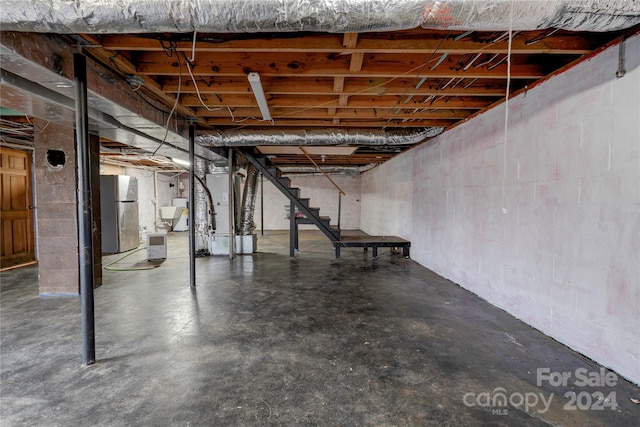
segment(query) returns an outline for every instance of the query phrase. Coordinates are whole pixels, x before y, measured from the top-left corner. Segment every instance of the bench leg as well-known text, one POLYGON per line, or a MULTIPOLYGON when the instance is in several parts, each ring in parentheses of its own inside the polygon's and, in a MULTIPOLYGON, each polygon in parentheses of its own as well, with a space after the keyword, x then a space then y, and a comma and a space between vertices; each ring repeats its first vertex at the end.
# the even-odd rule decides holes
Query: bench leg
POLYGON ((340 246, 338 245, 336 245, 334 246, 335 250, 335 255, 336 259, 340 258, 340 246))
POLYGON ((372 250, 372 254, 373 258, 377 258, 378 254, 378 248, 377 246, 373 246, 372 250))
POLYGON ((406 247, 403 247, 403 257, 408 258, 409 258, 410 254, 410 248, 408 246, 404 246, 406 247))

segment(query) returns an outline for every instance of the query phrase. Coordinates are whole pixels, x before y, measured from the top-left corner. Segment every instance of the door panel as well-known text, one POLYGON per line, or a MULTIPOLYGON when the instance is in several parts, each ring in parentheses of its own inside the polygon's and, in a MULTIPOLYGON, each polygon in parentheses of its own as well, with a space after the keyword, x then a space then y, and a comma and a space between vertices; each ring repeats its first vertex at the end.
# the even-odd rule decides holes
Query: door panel
POLYGON ((0 222, 1 241, 0 248, 0 268, 6 268, 34 261, 35 257, 33 225, 33 212, 31 208, 32 199, 31 188, 31 153, 5 148, 0 148, 0 199, 1 203, 0 222))

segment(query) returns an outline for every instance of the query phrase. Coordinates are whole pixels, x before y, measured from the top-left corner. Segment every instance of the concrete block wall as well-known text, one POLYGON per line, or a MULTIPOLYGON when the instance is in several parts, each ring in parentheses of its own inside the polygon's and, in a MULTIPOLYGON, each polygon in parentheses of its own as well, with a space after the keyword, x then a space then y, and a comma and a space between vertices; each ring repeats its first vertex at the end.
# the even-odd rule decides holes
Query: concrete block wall
POLYGON ((39 119, 34 119, 35 165, 35 193, 37 224, 37 248, 39 268, 39 294, 79 294, 77 209, 76 188, 76 158, 74 129, 39 119), (54 168, 47 163, 47 150, 59 150, 65 153, 65 165, 54 168))
POLYGON ((618 66, 618 47, 611 48, 510 100, 507 145, 504 136, 505 105, 501 105, 364 175, 362 225, 367 232, 396 234, 412 239, 412 259, 468 289, 565 344, 640 385, 640 36, 626 40, 626 75, 618 80, 614 75, 618 66), (397 186, 404 188, 409 172, 412 180, 411 197, 401 203, 413 206, 410 233, 403 228, 401 213, 386 208, 389 224, 371 213, 367 206, 389 206, 395 198, 397 186))
POLYGON ((362 193, 361 224, 362 230, 369 234, 380 235, 395 235, 406 239, 410 238, 412 231, 413 167, 413 160, 411 156, 404 155, 396 157, 390 161, 376 167, 369 173, 362 174, 362 193))
MULTIPOLYGON (((330 216, 333 224, 337 224, 338 212, 338 192, 325 176, 303 176, 297 177, 291 176, 292 187, 297 187, 301 189, 301 197, 310 198, 312 206, 321 208, 320 214, 324 216, 330 216)), ((331 175, 332 179, 342 188, 346 195, 342 197, 341 222, 341 229, 359 229, 361 216, 361 176, 331 175)), ((289 205, 289 200, 270 182, 265 179, 264 184, 265 213, 264 226, 266 230, 289 230, 289 222, 286 218, 285 205, 289 205)), ((261 223, 261 205, 262 201, 259 193, 256 201, 255 222, 259 230, 261 223)), ((317 227, 310 225, 301 225, 299 229, 317 229, 317 227)))

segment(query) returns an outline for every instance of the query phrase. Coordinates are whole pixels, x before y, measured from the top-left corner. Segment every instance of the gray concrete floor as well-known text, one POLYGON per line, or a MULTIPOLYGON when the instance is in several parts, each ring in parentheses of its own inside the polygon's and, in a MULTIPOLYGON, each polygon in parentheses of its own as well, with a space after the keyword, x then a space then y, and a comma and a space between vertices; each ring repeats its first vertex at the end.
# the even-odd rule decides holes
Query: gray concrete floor
MULTIPOLYGON (((309 426, 406 425, 458 426, 497 425, 637 426, 640 418, 639 389, 620 378, 612 387, 577 387, 573 378, 565 386, 537 385, 537 368, 548 368, 552 372, 599 372, 599 366, 412 261, 382 249, 376 261, 360 249, 343 249, 342 257, 335 261, 329 242, 317 232, 301 232, 301 251, 296 259, 288 259, 288 234, 273 232, 259 239, 259 253, 230 261, 225 257, 197 258, 197 289, 189 288, 186 234, 171 234, 169 259, 153 270, 104 272, 104 285, 96 291, 97 364, 81 367, 80 298, 37 296, 37 266, 1 273, 0 423, 4 426, 239 426, 262 425, 309 426), (583 410, 564 395, 571 391, 578 393, 583 410), (599 400, 599 392, 617 401, 617 409, 609 409, 612 402, 599 400), (502 407, 500 392, 512 402, 502 407), (521 397, 529 400, 529 408, 520 405, 521 397), (547 409, 541 398, 551 402, 547 409)), ((118 263, 117 267, 146 266, 144 250, 118 263)), ((104 257, 111 262, 120 256, 104 257)))

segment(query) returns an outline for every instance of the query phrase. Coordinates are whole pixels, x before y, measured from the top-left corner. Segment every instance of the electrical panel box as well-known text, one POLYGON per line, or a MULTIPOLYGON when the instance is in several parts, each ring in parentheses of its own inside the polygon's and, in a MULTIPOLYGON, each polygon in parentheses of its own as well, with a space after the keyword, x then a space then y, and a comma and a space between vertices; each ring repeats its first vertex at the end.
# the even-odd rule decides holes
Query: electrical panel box
POLYGON ((147 257, 148 261, 158 261, 165 260, 167 256, 167 234, 161 233, 149 233, 147 236, 147 257))

